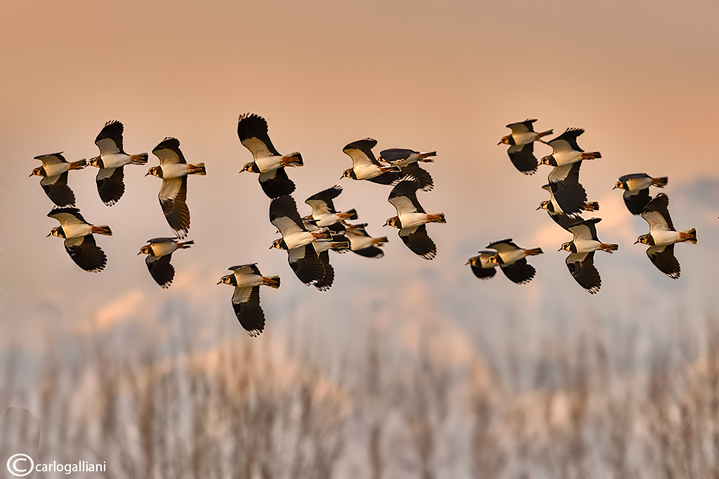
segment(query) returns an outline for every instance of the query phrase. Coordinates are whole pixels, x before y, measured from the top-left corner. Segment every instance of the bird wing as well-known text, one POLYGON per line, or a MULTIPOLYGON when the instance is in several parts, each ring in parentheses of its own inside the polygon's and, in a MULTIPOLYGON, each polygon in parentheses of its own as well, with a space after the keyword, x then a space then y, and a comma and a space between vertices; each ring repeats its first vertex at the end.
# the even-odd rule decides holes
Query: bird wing
POLYGON ((437 250, 435 244, 427 234, 425 225, 424 224, 417 227, 401 229, 398 234, 407 247, 413 252, 427 260, 431 260, 436 256, 437 250))
POLYGON ((62 226, 77 224, 87 224, 86 220, 83 217, 80 213, 79 209, 74 207, 66 207, 62 208, 55 208, 49 212, 47 216, 55 219, 59 221, 62 226))
POLYGON ((571 274, 578 284, 592 294, 596 294, 599 290, 601 285, 601 278, 593 262, 594 256, 594 252, 580 254, 572 253, 565 260, 568 268, 571 274))
POLYGON ((573 217, 565 214, 566 213, 551 213, 547 212, 552 220, 560 226, 566 230, 571 232, 569 229, 569 227, 577 222, 578 218, 573 217))
POLYGON ((101 155, 106 155, 110 154, 123 153, 123 125, 119 121, 113 120, 108 122, 107 122, 96 138, 95 143, 100 150, 101 155))
POLYGON ((649 189, 645 188, 634 192, 626 190, 623 193, 623 199, 629 211, 634 215, 641 215, 645 208, 652 199, 649 193, 649 189))
POLYGON ((75 263, 83 270, 91 272, 98 272, 103 270, 107 261, 105 253, 97 246, 92 234, 84 236, 65 240, 64 245, 67 252, 75 263))
POLYGON ((535 275, 536 271, 534 267, 527 262, 526 257, 509 264, 504 264, 500 265, 502 271, 508 279, 517 284, 524 284, 530 282, 535 275))
POLYGON ((44 166, 65 163, 67 163, 66 159, 62 156, 62 152, 55 153, 42 155, 34 157, 34 159, 41 160, 43 165, 44 166))
POLYGON ((528 119, 522 122, 517 122, 506 125, 507 128, 510 128, 513 134, 532 132, 534 131, 533 127, 533 123, 538 120, 534 119, 528 119))
POLYGON ((258 180, 265 194, 272 199, 285 195, 289 195, 295 191, 295 185, 293 181, 289 179, 284 167, 280 167, 277 169, 259 174, 258 180))
POLYGON ((433 180, 429 172, 420 167, 418 163, 415 162, 401 168, 401 175, 405 176, 409 176, 415 179, 418 183, 418 189, 425 191, 431 191, 434 186, 433 180))
POLYGON ((175 138, 167 137, 152 150, 152 153, 160 159, 161 165, 168 164, 185 164, 187 163, 179 147, 181 142, 175 138))
POLYGON ((234 271, 236 276, 237 275, 252 274, 261 275, 259 270, 255 263, 249 264, 234 266, 227 268, 231 271, 234 271))
POLYGON ((587 220, 583 220, 570 225, 567 229, 573 233, 575 243, 577 240, 584 241, 588 241, 590 240, 599 241, 598 238, 596 228, 596 223, 600 222, 602 218, 592 218, 587 220))
POLYGON ((568 214, 579 213, 587 200, 586 189, 578 182, 581 161, 568 165, 554 167, 548 178, 549 181, 552 186, 552 192, 556 201, 564 212, 568 214))
POLYGON ((412 180, 403 180, 394 186, 387 200, 396 208, 398 216, 402 216, 404 214, 420 212, 421 213, 425 212, 421 205, 419 203, 416 196, 416 192, 419 186, 419 182, 412 180))
POLYGON ((473 273, 477 278, 482 279, 489 279, 495 276, 496 272, 496 267, 493 266, 489 267, 482 267, 481 264, 473 265, 469 264, 473 273))
POLYGON ((533 152, 534 148, 534 142, 531 142, 524 145, 511 145, 508 149, 508 154, 513 165, 521 172, 528 175, 534 174, 538 168, 538 162, 533 152))
POLYGON ((313 211, 313 216, 318 217, 336 213, 336 211, 332 200, 340 195, 343 189, 340 185, 336 185, 324 190, 306 199, 305 203, 312 207, 313 211))
POLYGON ((114 168, 103 168, 99 170, 96 178, 97 190, 102 201, 108 206, 112 206, 123 196, 125 188, 124 183, 124 166, 114 168))
POLYGON ((256 337, 263 332, 265 324, 265 318, 264 313, 260 305, 259 292, 259 285, 252 287, 236 287, 232 299, 233 308, 236 316, 241 325, 248 333, 252 337, 256 337))
POLYGON ((662 272, 673 279, 676 279, 680 277, 680 265, 674 254, 674 244, 669 245, 655 246, 651 246, 646 250, 647 255, 654 265, 662 272))
POLYGON ((660 193, 646 205, 641 215, 648 223, 650 227, 650 232, 657 231, 675 231, 668 209, 669 200, 667 195, 663 193, 660 193))
POLYGON ((187 176, 177 178, 163 179, 161 188, 158 197, 164 214, 168 223, 181 239, 186 235, 189 230, 190 224, 190 215, 189 210, 186 204, 187 184, 187 176))
POLYGON ((242 114, 238 120, 237 133, 241 142, 252 154, 255 160, 262 158, 273 156, 281 156, 279 152, 274 147, 268 135, 268 126, 265 119, 255 114, 242 114))
POLYGON ((373 165, 380 166, 380 164, 375 157, 371 149, 376 145, 377 141, 370 138, 364 139, 349 143, 343 148, 343 152, 349 156, 350 156, 353 162, 353 167, 373 165))
POLYGON ((148 255, 145 259, 146 264, 151 275, 155 282, 163 288, 169 288, 174 278, 175 271, 170 262, 172 254, 170 254, 158 257, 148 255))
MULTIPOLYGON (((314 285, 319 291, 325 291, 329 290, 333 283, 334 277, 334 269, 331 265, 329 261, 329 250, 325 250, 318 254, 318 258, 322 264, 324 270, 324 274, 321 280, 315 282, 314 285)), ((312 244, 315 245, 314 241, 312 244)))
POLYGON ((405 160, 410 157, 410 155, 417 152, 410 149, 393 148, 391 149, 387 149, 380 152, 380 158, 385 161, 389 163, 393 163, 399 161, 405 160))
POLYGON ((552 147, 554 154, 565 151, 572 151, 584 152, 577 144, 577 137, 584 133, 585 130, 580 128, 568 128, 566 131, 557 137, 547 142, 552 147))
POLYGON ((283 238, 302 231, 306 231, 302 220, 298 213, 295 201, 290 195, 284 195, 272 200, 269 211, 270 222, 278 228, 283 238))
POLYGON ((513 242, 511 238, 502 240, 496 241, 487 245, 487 248, 491 248, 501 253, 507 252, 514 251, 521 248, 513 242))
POLYGON ((296 275, 304 284, 309 285, 322 280, 324 278, 325 272, 322 262, 316 252, 312 243, 299 247, 288 250, 288 260, 291 267, 296 275))
POLYGON ((74 205, 76 200, 73 192, 67 184, 68 173, 67 171, 59 175, 42 178, 40 183, 47 196, 52 200, 55 205, 59 206, 74 205))

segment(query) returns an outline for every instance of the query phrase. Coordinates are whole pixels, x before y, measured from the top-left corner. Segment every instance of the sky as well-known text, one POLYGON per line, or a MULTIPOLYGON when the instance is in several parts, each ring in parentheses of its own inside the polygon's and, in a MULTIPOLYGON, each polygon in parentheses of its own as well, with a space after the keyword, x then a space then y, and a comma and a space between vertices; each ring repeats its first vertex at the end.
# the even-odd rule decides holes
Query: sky
MULTIPOLYGON (((95 1, 58 2, 5 0, 0 5, 0 151, 5 169, 0 177, 0 265, 2 348, 34 349, 58 334, 114 329, 125 323, 154 324, 173 303, 209 324, 233 321, 230 288, 216 283, 230 265, 257 262, 264 274, 283 276, 282 289, 262 291, 268 332, 285 327, 292 314, 308 318, 307 334, 320 346, 351 335, 368 321, 411 323, 421 316, 440 329, 460 330, 478 344, 514 314, 520 334, 530 336, 538 329, 563 335, 564 326, 604 318, 603 327, 636 326, 654 331, 659 317, 670 325, 658 332, 670 337, 673 328, 719 311, 713 291, 716 282, 719 173, 712 138, 719 126, 717 2, 533 2, 407 1, 331 2, 129 1, 111 5, 95 1), (188 192, 193 248, 173 255, 177 276, 170 290, 161 290, 151 279, 138 252, 147 238, 171 235, 158 203, 159 179, 145 176, 145 167, 126 166, 126 194, 114 207, 104 207, 96 193, 93 168, 71 172, 69 181, 84 217, 93 224, 110 225, 115 235, 96 239, 108 256, 108 267, 100 274, 84 273, 69 259, 59 239, 45 236, 57 223, 46 215, 53 206, 30 174, 37 155, 61 151, 72 161, 97 155, 94 138, 107 120, 123 121, 127 153, 148 152, 166 136, 176 136, 189 163, 206 162, 207 176, 190 178, 188 192), (356 208, 373 236, 389 235, 385 258, 375 261, 352 255, 334 255, 335 286, 324 294, 301 284, 290 271, 284 252, 267 249, 276 237, 268 218, 268 201, 251 173, 237 173, 252 158, 236 137, 237 116, 250 111, 268 119, 270 137, 281 152, 301 151, 306 166, 290 170, 301 215, 310 213, 303 199, 336 183, 345 187, 335 204, 342 209, 356 208), (591 200, 600 201, 599 238, 621 244, 617 255, 597 254, 596 263, 604 281, 599 295, 589 296, 569 277, 559 245, 571 239, 536 208, 545 198, 546 168, 529 177, 516 172, 498 140, 509 132, 504 124, 537 117, 536 129, 585 128, 579 144, 587 151, 602 151, 602 159, 584 163, 580 178, 591 200), (428 212, 445 212, 448 224, 427 227, 439 250, 432 263, 411 254, 383 221, 396 213, 387 200, 390 188, 339 178, 351 164, 341 147, 365 136, 379 140, 376 151, 396 147, 439 152, 435 163, 428 165, 436 189, 418 197, 428 212), (619 175, 636 172, 669 177, 670 210, 678 229, 698 228, 699 244, 677 246, 683 277, 674 282, 653 268, 634 239, 648 230, 642 219, 629 216, 613 186, 619 175), (485 283, 473 277, 465 260, 490 242, 511 237, 522 247, 542 247, 546 254, 532 259, 538 275, 530 285, 515 286, 500 275, 485 283)), ((548 154, 548 147, 536 146, 537 155, 548 154)))

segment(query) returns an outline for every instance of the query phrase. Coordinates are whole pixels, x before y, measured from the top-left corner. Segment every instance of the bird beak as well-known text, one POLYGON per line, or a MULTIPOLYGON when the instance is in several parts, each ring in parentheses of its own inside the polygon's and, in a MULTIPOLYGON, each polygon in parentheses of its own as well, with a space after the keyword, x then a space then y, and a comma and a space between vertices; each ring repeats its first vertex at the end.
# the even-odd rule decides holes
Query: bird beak
POLYGON ((221 280, 216 284, 218 285, 222 284, 222 280, 221 280))
POLYGON ((271 249, 270 250, 274 248, 274 245, 272 245, 267 249, 271 249))
POLYGON ((34 176, 34 172, 30 174, 29 177, 30 177, 34 176))
POLYGON ((540 210, 542 208, 541 205, 537 207, 536 210, 540 210))
POLYGON ((467 262, 466 261, 465 266, 470 264, 470 262, 468 259, 467 262))
POLYGON ((497 145, 501 145, 502 143, 502 141, 500 141, 500 143, 499 141, 497 145))
POLYGON ((637 244, 641 241, 638 240, 633 243, 636 244, 637 244))
POLYGON ((560 247, 557 251, 561 251, 564 249, 560 247))
POLYGON ((51 232, 45 237, 49 237, 52 236, 52 232, 51 232))
POLYGON ((616 184, 612 189, 613 190, 617 188, 616 184))
POLYGON ((143 176, 147 176, 151 174, 148 172, 143 176))

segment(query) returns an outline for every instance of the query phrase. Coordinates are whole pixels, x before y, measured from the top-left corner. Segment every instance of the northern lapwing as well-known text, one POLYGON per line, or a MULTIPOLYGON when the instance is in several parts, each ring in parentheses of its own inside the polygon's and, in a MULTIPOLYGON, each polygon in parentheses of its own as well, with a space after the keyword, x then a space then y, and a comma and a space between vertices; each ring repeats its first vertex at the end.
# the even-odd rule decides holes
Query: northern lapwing
POLYGON ((186 249, 193 245, 195 241, 180 241, 176 238, 170 237, 160 237, 147 240, 148 244, 142 247, 137 255, 142 254, 147 255, 145 261, 150 274, 157 284, 165 289, 169 288, 174 278, 175 272, 174 268, 170 262, 173 252, 179 249, 186 249))
POLYGON ((343 148, 343 152, 352 158, 353 167, 344 171, 341 178, 350 178, 356 180, 367 180, 378 184, 389 185, 395 184, 401 180, 403 176, 399 167, 380 163, 375 157, 372 148, 377 145, 377 141, 371 138, 364 139, 355 141, 348 144, 343 148))
MULTIPOLYGON (((546 210, 551 219, 555 221, 558 225, 567 230, 569 226, 583 219, 575 214, 568 215, 563 211, 557 201, 553 192, 553 188, 557 185, 547 184, 541 187, 550 193, 550 200, 543 201, 536 210, 542 209, 546 210)), ((595 211, 599 210, 599 202, 586 202, 582 205, 581 210, 586 211, 595 211)))
POLYGON ((75 196, 73 192, 67 184, 68 174, 69 170, 81 169, 87 166, 87 162, 85 159, 73 162, 68 162, 64 157, 61 152, 37 156, 33 158, 42 161, 42 166, 35 168, 29 176, 42 176, 40 184, 48 197, 56 205, 60 207, 75 205, 75 196))
POLYGON ((282 234, 282 238, 275 240, 270 248, 275 248, 289 250, 301 247, 307 245, 317 239, 331 239, 331 233, 326 229, 322 229, 315 231, 308 231, 305 227, 301 217, 297 211, 296 204, 293 198, 288 195, 284 195, 272 200, 269 210, 270 221, 278 230, 282 234))
POLYGON ((491 251, 484 251, 479 251, 477 256, 473 256, 467 261, 466 265, 470 265, 472 271, 475 276, 480 279, 489 279, 495 276, 496 270, 498 263, 492 261, 489 259, 497 253, 497 250, 491 251))
POLYGON ((295 185, 286 174, 285 167, 298 167, 303 166, 303 157, 298 151, 285 155, 280 154, 273 145, 268 134, 268 126, 266 120, 258 115, 247 113, 239 116, 237 128, 237 133, 241 143, 252 153, 253 162, 247 163, 239 173, 246 171, 259 173, 259 182, 265 194, 271 199, 290 194, 295 190, 295 185))
POLYGON ((680 265, 674 254, 674 244, 680 242, 697 243, 696 229, 692 228, 685 231, 676 231, 668 211, 668 195, 660 193, 646 205, 641 215, 646 220, 650 227, 650 233, 640 236, 635 243, 641 243, 649 246, 646 253, 649 258, 656 267, 672 279, 680 278, 680 265))
POLYGON ((380 258, 385 256, 381 246, 388 242, 387 236, 372 238, 366 230, 367 223, 364 224, 348 225, 345 234, 350 243, 350 251, 362 256, 372 258, 380 258))
POLYGON ((396 209, 397 215, 386 220, 385 226, 391 226, 399 229, 399 236, 411 251, 427 260, 432 260, 436 255, 436 246, 426 233, 426 223, 446 223, 444 213, 432 214, 427 214, 418 201, 416 194, 419 184, 415 179, 405 178, 396 185, 390 193, 388 200, 396 209))
POLYGON ((587 206, 587 195, 585 190, 579 181, 580 162, 570 164, 561 166, 555 166, 548 176, 548 190, 553 196, 556 202, 565 214, 571 215, 579 213, 587 206))
POLYGON ((355 209, 351 209, 344 212, 337 212, 333 203, 333 199, 339 196, 343 189, 340 185, 336 185, 311 196, 304 201, 312 208, 312 214, 304 218, 306 220, 313 220, 316 227, 327 227, 335 233, 339 233, 344 232, 346 228, 343 224, 346 220, 355 220, 359 218, 355 209))
POLYGON ((653 200, 649 192, 649 187, 654 186, 662 188, 668 184, 668 177, 651 177, 645 173, 637 173, 620 176, 613 189, 622 189, 624 202, 630 212, 634 215, 641 215, 645 207, 653 200))
POLYGON ((419 189, 425 191, 431 191, 434 186, 433 180, 430 174, 418 165, 421 162, 429 163, 434 161, 433 157, 437 155, 437 151, 427 152, 420 152, 409 149, 393 148, 381 151, 378 160, 400 168, 401 175, 414 177, 419 183, 419 189))
POLYGON ((565 132, 546 143, 553 148, 553 153, 542 158, 541 164, 553 166, 561 166, 568 165, 585 160, 602 158, 601 152, 585 152, 579 146, 576 139, 586 131, 580 128, 568 128, 565 132))
POLYGON ((160 159, 160 166, 150 167, 147 174, 163 179, 162 184, 158 197, 164 215, 168 223, 179 238, 183 238, 187 235, 190 225, 190 213, 186 203, 187 189, 187 176, 191 174, 206 175, 205 163, 188 164, 180 148, 180 142, 175 138, 167 137, 153 149, 152 153, 160 159))
POLYGON ((595 251, 600 250, 610 253, 618 250, 618 245, 601 242, 597 237, 596 225, 602 218, 591 218, 570 225, 568 229, 574 236, 573 240, 562 244, 559 251, 565 250, 570 253, 565 261, 571 274, 576 281, 591 294, 596 294, 601 286, 601 278, 593 263, 595 251))
POLYGON ((112 232, 109 226, 96 226, 88 223, 80 213, 79 209, 72 207, 54 208, 47 216, 55 219, 60 222, 60 226, 53 228, 48 235, 64 238, 64 245, 67 252, 75 263, 85 271, 98 272, 103 270, 107 260, 104 252, 96 244, 93 234, 99 234, 111 236, 112 232))
POLYGON ((534 141, 544 142, 541 138, 552 134, 553 130, 549 130, 541 132, 535 132, 533 126, 536 119, 528 119, 522 122, 511 123, 505 126, 510 129, 513 133, 502 138, 498 144, 504 144, 509 145, 508 152, 511 161, 518 171, 528 175, 534 174, 538 168, 538 162, 534 154, 534 141))
MULTIPOLYGON (((499 267, 508 279, 517 284, 524 284, 530 282, 536 274, 535 268, 527 262, 526 257, 542 254, 543 252, 541 248, 525 249, 518 246, 511 238, 491 243, 486 247, 497 251, 486 259, 491 263, 499 267)), ((481 263, 481 251, 480 253, 480 265, 481 263)))
POLYGON ((125 188, 124 181, 124 166, 129 164, 138 165, 145 165, 148 161, 148 153, 129 155, 123 151, 123 124, 115 120, 107 122, 96 138, 95 143, 100 151, 100 155, 88 160, 88 164, 100 169, 96 177, 97 189, 101 199, 107 206, 112 206, 123 196, 125 188))
POLYGON ((234 293, 232 297, 232 303, 235 314, 241 325, 251 337, 257 337, 263 332, 265 325, 265 316, 260 304, 259 292, 260 286, 265 285, 276 289, 280 287, 280 276, 262 276, 256 264, 250 264, 230 267, 231 274, 223 276, 217 284, 227 284, 235 287, 234 293))

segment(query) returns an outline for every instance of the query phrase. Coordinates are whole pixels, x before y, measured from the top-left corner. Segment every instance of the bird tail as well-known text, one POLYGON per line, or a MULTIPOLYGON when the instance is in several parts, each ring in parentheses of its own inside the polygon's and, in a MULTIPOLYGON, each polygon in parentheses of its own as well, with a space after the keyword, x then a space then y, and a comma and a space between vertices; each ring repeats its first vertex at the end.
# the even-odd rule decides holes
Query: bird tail
POLYGON ((112 232, 109 226, 98 226, 92 225, 91 228, 91 233, 95 234, 99 234, 111 236, 112 232))
POLYGON ((652 184, 657 187, 662 188, 667 185, 668 181, 668 177, 659 177, 655 178, 652 178, 652 184))
POLYGON ((280 287, 280 285, 281 281, 279 276, 274 276, 268 277, 262 276, 263 283, 261 284, 269 286, 276 289, 280 287))
POLYGON ((189 246, 194 244, 194 243, 193 239, 188 241, 180 242, 177 243, 177 248, 180 249, 186 249, 191 247, 189 246))
POLYGON ((428 162, 432 162, 435 160, 432 157, 436 156, 438 152, 435 151, 431 152, 419 153, 419 160, 417 161, 428 162))
POLYGON ((382 236, 384 237, 374 238, 372 240, 372 244, 375 245, 381 245, 388 242, 388 237, 386 236, 382 236))
POLYGON ((312 236, 316 239, 332 239, 332 234, 329 230, 325 229, 311 232, 312 236))
POLYGON ((595 211, 599 210, 599 203, 597 202, 587 202, 583 205, 583 209, 586 211, 595 211))
POLYGON ((543 254, 543 252, 541 248, 536 248, 532 249, 529 249, 525 250, 526 257, 527 256, 531 256, 536 255, 543 254))
POLYGON ((294 152, 289 154, 282 157, 282 166, 289 166, 296 167, 303 166, 303 159, 301 153, 297 152, 294 152))
POLYGON ((583 160, 597 159, 602 158, 602 156, 600 152, 585 152, 581 154, 582 161, 583 160))
POLYGON ((551 129, 546 131, 540 132, 537 133, 537 138, 538 140, 546 136, 553 134, 553 129, 551 129))
POLYGON ((356 211, 356 209, 352 208, 354 209, 349 210, 338 215, 341 220, 356 220, 358 219, 358 215, 356 211))
POLYGON ((143 165, 147 163, 148 161, 148 154, 146 153, 140 153, 142 154, 134 155, 130 155, 130 163, 132 164, 139 165, 143 165))
POLYGON ((610 244, 600 243, 600 245, 599 249, 600 249, 611 254, 611 253, 618 250, 619 246, 618 244, 610 244))
POLYGON ((191 174, 206 175, 206 170, 204 162, 203 163, 199 163, 194 165, 188 165, 188 174, 191 174))
POLYGON ((71 170, 78 169, 82 169, 86 167, 87 165, 87 161, 88 160, 85 159, 74 162, 70 162, 69 165, 69 169, 71 170))
POLYGON ((438 213, 440 214, 435 214, 427 215, 427 218, 428 222, 445 223, 446 223, 445 214, 443 213, 438 213))
POLYGON ((692 227, 692 229, 685 231, 683 231, 679 232, 680 241, 685 242, 683 241, 689 242, 693 244, 697 243, 696 229, 692 227))

